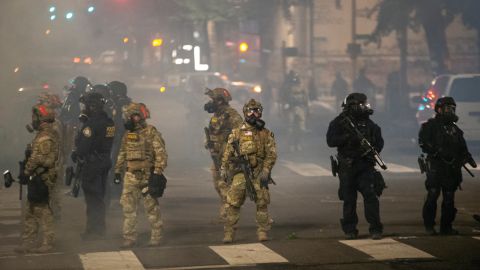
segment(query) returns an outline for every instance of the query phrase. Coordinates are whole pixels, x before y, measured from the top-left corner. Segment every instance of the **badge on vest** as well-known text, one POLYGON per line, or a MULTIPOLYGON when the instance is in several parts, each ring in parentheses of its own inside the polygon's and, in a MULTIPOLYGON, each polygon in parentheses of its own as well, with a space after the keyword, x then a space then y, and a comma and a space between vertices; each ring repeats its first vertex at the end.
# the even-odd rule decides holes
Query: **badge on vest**
POLYGON ((113 126, 109 126, 108 128, 107 126, 106 132, 106 136, 107 138, 111 138, 114 137, 115 133, 115 127, 113 126))
POLYGON ((137 133, 128 133, 127 135, 127 139, 130 140, 134 141, 138 141, 139 138, 137 133))
POLYGON ((91 137, 92 133, 92 131, 90 127, 85 127, 82 131, 83 135, 88 138, 91 137))

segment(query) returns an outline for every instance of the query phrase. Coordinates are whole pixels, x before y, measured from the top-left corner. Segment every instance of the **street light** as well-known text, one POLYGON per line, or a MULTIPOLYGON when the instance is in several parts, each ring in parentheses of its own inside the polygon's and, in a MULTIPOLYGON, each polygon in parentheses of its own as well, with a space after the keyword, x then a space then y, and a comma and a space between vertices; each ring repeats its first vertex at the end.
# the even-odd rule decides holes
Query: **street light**
POLYGON ((90 13, 93 13, 95 9, 95 7, 93 6, 89 6, 87 10, 89 14, 90 13))
POLYGON ((57 9, 53 6, 52 5, 49 9, 49 12, 52 13, 57 9))
POLYGON ((243 53, 248 51, 249 48, 248 43, 244 42, 241 42, 239 45, 239 51, 243 53))
POLYGON ((72 19, 74 15, 73 12, 69 12, 65 14, 67 15, 64 17, 68 20, 72 19))
POLYGON ((56 15, 51 15, 50 18, 51 22, 52 21, 56 19, 56 15))

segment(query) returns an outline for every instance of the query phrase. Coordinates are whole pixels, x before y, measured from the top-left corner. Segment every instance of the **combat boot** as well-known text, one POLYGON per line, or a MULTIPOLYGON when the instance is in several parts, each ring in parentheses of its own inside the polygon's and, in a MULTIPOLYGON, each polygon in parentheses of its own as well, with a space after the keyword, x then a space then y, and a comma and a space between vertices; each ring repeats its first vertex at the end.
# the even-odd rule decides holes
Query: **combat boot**
POLYGON ((269 240, 266 232, 264 231, 260 231, 257 233, 258 241, 262 242, 267 241, 269 240))
POLYGON ((223 243, 225 244, 232 243, 234 240, 234 231, 225 231, 224 234, 223 243))
POLYGON ((13 250, 17 253, 29 253, 33 251, 35 247, 35 245, 31 242, 24 242, 21 244, 13 250))
POLYGON ((41 246, 33 250, 33 252, 38 253, 47 253, 53 250, 53 246, 49 244, 42 244, 41 246))
POLYGON ((120 248, 124 249, 128 249, 134 247, 136 243, 136 241, 129 239, 125 239, 123 242, 123 243, 120 248))

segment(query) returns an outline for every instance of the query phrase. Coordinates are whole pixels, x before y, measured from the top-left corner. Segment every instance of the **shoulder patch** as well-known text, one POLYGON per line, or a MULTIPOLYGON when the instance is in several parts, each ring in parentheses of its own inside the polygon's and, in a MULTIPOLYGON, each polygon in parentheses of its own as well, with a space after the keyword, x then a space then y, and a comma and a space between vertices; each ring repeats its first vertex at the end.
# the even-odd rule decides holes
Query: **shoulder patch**
POLYGON ((83 135, 88 138, 92 136, 92 131, 90 127, 85 127, 82 131, 83 135))
POLYGON ((106 133, 105 137, 110 138, 114 137, 115 133, 115 126, 108 126, 106 129, 106 133))

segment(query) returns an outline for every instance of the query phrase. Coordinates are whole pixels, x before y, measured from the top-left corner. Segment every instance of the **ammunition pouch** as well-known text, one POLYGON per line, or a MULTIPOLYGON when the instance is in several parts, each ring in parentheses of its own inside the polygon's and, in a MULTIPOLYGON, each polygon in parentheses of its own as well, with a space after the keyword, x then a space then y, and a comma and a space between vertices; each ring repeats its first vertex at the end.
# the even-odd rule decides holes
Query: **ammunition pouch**
POLYGON ((37 175, 33 177, 28 181, 28 187, 27 185, 28 191, 27 197, 29 201, 29 202, 34 203, 42 204, 50 202, 49 201, 49 191, 48 187, 43 180, 41 176, 42 175, 37 175))
POLYGON ((387 188, 386 184, 382 175, 379 171, 375 170, 374 171, 373 175, 374 177, 374 190, 377 196, 380 197, 382 194, 384 189, 387 188))
POLYGON ((152 173, 149 180, 148 185, 148 193, 154 198, 162 197, 165 189, 166 187, 167 181, 166 177, 162 174, 158 175, 159 174, 154 174, 152 173))

